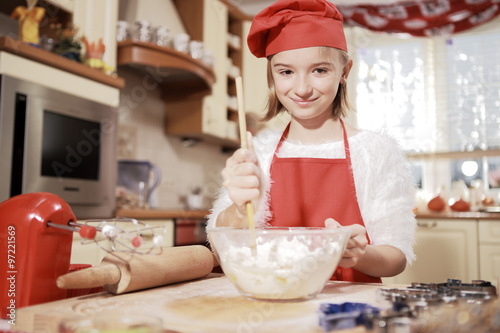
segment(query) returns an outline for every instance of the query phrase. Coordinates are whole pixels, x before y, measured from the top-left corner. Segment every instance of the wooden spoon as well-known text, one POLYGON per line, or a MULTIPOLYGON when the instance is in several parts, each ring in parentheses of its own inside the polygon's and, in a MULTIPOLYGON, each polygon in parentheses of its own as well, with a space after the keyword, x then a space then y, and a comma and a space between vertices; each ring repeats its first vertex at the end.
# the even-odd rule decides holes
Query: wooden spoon
MULTIPOLYGON (((238 105, 238 114, 240 134, 241 146, 243 148, 248 148, 247 136, 246 121, 246 115, 244 105, 244 103, 242 77, 240 76, 235 79, 236 83, 236 90, 238 105)), ((252 250, 253 254, 255 250, 255 239, 254 232, 255 228, 254 217, 254 212, 253 205, 251 201, 246 203, 248 223, 249 229, 251 232, 251 237, 250 242, 252 250)))

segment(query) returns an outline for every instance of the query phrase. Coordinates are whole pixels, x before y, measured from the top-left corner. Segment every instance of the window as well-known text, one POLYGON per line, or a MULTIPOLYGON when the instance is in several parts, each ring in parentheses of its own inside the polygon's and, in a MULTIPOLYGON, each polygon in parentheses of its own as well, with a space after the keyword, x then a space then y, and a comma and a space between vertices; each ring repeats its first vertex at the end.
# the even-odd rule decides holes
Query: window
POLYGON ((425 126, 418 126, 419 122, 425 122, 425 88, 423 62, 424 50, 420 41, 399 43, 397 47, 386 45, 360 49, 357 56, 358 67, 358 74, 356 107, 359 115, 358 122, 361 128, 374 129, 385 128, 398 139, 405 150, 412 151, 420 151, 420 140, 428 137, 429 128, 425 126))
MULTIPOLYGON (((500 48, 500 20, 495 20, 485 27, 470 33, 455 35, 448 38, 410 38, 400 35, 376 34, 353 27, 354 44, 357 48, 350 53, 355 62, 353 73, 356 78, 356 95, 355 100, 358 126, 365 129, 384 129, 398 140, 403 150, 409 153, 430 152, 452 152, 500 149, 500 48)), ((452 182, 463 181, 469 186, 478 180, 484 183, 486 188, 500 188, 500 156, 479 158, 445 159, 441 161, 415 160, 412 165, 417 183, 431 191, 442 185, 451 187, 452 182)))
POLYGON ((498 60, 500 55, 499 27, 497 32, 452 37, 446 41, 446 59, 447 67, 446 76, 447 82, 446 89, 447 93, 448 133, 452 134, 450 138, 450 150, 467 150, 495 148, 500 147, 500 64, 498 60))

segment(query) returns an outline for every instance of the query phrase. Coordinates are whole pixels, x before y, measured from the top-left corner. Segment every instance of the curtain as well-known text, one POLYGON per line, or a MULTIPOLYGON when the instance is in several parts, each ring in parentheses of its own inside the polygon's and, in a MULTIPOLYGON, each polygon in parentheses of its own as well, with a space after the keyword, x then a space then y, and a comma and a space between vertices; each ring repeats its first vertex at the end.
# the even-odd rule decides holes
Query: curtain
POLYGON ((403 1, 392 4, 364 5, 350 5, 338 4, 337 7, 344 16, 345 23, 349 25, 356 25, 371 30, 392 33, 406 33, 416 37, 433 36, 448 36, 477 26, 489 21, 500 14, 500 0, 432 0, 430 1, 403 1))

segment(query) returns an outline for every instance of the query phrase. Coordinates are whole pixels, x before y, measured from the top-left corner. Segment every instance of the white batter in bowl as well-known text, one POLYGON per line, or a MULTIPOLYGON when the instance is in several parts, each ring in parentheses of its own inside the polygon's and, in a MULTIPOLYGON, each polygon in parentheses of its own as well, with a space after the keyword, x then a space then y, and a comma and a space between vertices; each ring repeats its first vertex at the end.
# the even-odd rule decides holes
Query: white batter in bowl
POLYGON ((241 294, 249 298, 271 300, 298 300, 312 298, 321 291, 336 269, 344 251, 350 232, 344 228, 333 229, 321 228, 259 228, 255 230, 223 227, 221 228, 209 228, 207 232, 212 247, 225 274, 241 294))

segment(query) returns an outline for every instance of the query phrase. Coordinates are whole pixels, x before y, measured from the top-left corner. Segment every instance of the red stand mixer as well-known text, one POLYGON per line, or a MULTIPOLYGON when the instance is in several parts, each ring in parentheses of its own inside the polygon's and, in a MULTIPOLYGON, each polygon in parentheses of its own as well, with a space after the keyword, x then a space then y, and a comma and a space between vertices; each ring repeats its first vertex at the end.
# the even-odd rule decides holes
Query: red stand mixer
POLYGON ((68 273, 69 269, 73 235, 73 231, 60 228, 49 227, 48 223, 66 226, 71 222, 77 221, 69 205, 59 197, 50 193, 29 193, 13 197, 0 204, 0 269, 0 303, 1 317, 5 319, 14 319, 16 315, 16 309, 26 306, 66 298, 67 290, 57 288, 55 281, 61 275, 68 273))

